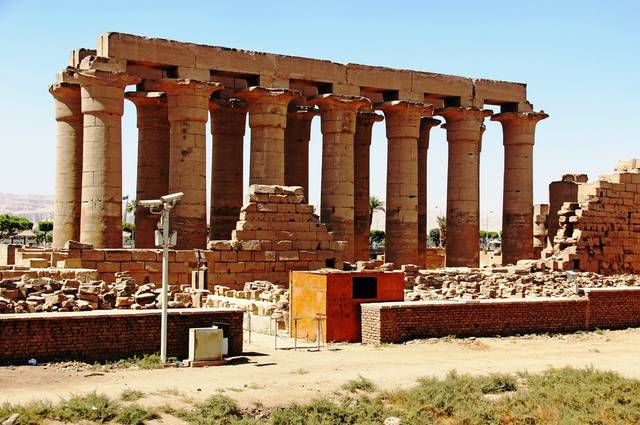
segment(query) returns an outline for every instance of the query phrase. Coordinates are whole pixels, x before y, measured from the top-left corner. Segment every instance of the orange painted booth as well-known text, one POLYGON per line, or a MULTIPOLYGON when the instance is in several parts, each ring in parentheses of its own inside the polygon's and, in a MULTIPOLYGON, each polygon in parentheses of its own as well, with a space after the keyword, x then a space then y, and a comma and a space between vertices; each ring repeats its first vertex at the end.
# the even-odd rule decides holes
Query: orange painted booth
POLYGON ((325 341, 334 342, 361 342, 361 327, 360 304, 364 303, 390 301, 404 301, 404 278, 402 272, 386 272, 370 271, 358 272, 331 270, 320 270, 316 271, 290 271, 290 333, 294 337, 297 317, 297 334, 299 338, 316 341, 318 322, 317 317, 321 318, 322 332, 325 341))

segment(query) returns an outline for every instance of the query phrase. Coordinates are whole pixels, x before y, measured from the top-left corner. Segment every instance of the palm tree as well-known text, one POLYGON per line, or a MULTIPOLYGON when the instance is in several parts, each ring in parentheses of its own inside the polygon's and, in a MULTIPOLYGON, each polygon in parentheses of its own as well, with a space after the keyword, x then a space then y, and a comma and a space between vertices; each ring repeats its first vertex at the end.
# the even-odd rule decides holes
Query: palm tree
POLYGON ((370 196, 369 201, 369 205, 370 209, 369 214, 369 221, 370 227, 369 225, 370 229, 372 224, 373 215, 375 211, 385 211, 384 202, 374 196, 370 196))
POLYGON ((446 246, 446 217, 444 216, 438 216, 437 218, 437 222, 440 234, 440 242, 443 247, 446 246))

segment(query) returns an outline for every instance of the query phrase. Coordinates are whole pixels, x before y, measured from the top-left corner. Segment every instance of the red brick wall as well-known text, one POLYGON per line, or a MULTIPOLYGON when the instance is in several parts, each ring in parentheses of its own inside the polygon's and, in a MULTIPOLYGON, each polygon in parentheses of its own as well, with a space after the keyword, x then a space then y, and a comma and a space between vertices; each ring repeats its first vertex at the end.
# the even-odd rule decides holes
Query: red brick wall
POLYGON ((586 297, 579 299, 544 299, 473 301, 469 302, 451 302, 447 301, 363 304, 361 312, 362 318, 362 343, 394 343, 418 338, 454 335, 464 336, 503 335, 548 332, 567 332, 600 328, 622 328, 632 326, 640 326, 640 288, 615 289, 587 290, 586 297))
POLYGON ((587 315, 587 328, 623 328, 640 326, 640 288, 608 288, 606 289, 592 289, 587 291, 589 301, 587 315))
MULTIPOLYGON (((145 354, 160 352, 160 310, 134 311, 109 310, 105 311, 66 313, 45 313, 0 315, 0 364, 22 364, 32 357, 41 362, 61 360, 75 360, 92 361, 115 360, 145 354)), ((168 355, 184 359, 188 356, 188 329, 196 327, 208 327, 215 323, 228 323, 229 353, 235 355, 240 354, 243 348, 242 311, 230 309, 217 310, 207 309, 170 310, 168 322, 168 355)))

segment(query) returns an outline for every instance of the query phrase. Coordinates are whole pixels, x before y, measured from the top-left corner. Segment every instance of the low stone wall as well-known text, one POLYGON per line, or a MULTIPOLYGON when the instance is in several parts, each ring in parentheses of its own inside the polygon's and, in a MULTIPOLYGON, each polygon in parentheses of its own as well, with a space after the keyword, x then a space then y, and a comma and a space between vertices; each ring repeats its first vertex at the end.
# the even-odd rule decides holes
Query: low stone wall
POLYGON ((396 343, 418 338, 441 337, 449 335, 466 336, 484 336, 552 332, 568 332, 598 328, 622 328, 640 325, 640 288, 608 288, 606 289, 587 289, 585 298, 553 298, 547 299, 447 301, 410 302, 398 303, 377 303, 363 304, 361 309, 362 327, 362 341, 369 344, 384 343, 396 343))
MULTIPOLYGON (((120 311, 111 310, 105 311, 65 313, 45 313, 0 315, 0 364, 25 364, 28 359, 35 358, 38 362, 76 360, 91 362, 127 358, 136 355, 150 354, 160 351, 160 323, 161 315, 159 310, 130 311, 120 311)), ((177 310, 170 309, 168 323, 168 355, 183 359, 188 356, 188 336, 189 328, 200 327, 209 327, 215 324, 222 324, 226 327, 229 340, 229 355, 237 355, 243 352, 242 310, 233 309, 199 309, 177 310)))

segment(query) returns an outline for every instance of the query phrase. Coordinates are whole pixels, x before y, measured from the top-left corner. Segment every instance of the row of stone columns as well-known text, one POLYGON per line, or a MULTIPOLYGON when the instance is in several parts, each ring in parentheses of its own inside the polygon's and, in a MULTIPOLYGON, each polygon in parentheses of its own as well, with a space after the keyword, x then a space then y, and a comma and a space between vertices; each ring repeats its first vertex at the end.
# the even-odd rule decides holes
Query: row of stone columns
MULTIPOLYGON (((210 239, 229 239, 242 204, 243 142, 247 112, 251 129, 250 183, 309 186, 308 161, 311 121, 319 110, 323 138, 321 218, 339 239, 347 241, 345 260, 367 259, 369 251, 369 155, 372 126, 383 117, 373 112, 371 102, 365 97, 328 94, 317 96, 300 105, 291 101, 302 96, 295 90, 253 87, 238 93, 239 100, 211 100, 212 93, 223 88, 218 83, 179 79, 144 81, 143 91, 126 93, 137 109, 139 130, 137 199, 147 199, 178 191, 186 193, 173 214, 173 227, 179 230, 177 248, 203 248, 206 243, 206 190, 205 125, 210 113, 213 141, 210 239)), ((140 81, 125 74, 99 71, 71 72, 49 90, 55 96, 58 127, 54 246, 61 247, 67 239, 78 239, 98 247, 121 247, 122 170, 121 125, 125 87, 140 81)), ((376 105, 386 119, 388 147, 386 222, 386 260, 398 263, 424 263, 426 240, 426 164, 430 129, 438 124, 431 105, 418 102, 394 101, 376 105)), ((436 111, 445 119, 449 149, 447 189, 447 266, 478 266, 479 225, 479 157, 484 118, 492 112, 472 107, 450 107, 436 111)), ((531 257, 532 159, 535 125, 546 114, 509 112, 495 115, 492 119, 502 123, 504 130, 505 160, 503 247, 505 262, 531 257)), ((157 218, 141 208, 136 211, 136 247, 152 247, 157 218)))

